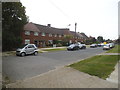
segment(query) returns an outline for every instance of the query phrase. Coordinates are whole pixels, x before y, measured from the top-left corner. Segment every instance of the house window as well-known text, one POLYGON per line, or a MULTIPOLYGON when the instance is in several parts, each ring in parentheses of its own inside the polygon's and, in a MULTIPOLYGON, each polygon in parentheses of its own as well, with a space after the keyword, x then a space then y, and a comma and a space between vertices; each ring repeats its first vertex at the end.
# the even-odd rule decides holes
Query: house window
POLYGON ((58 36, 61 37, 61 35, 58 36))
POLYGON ((65 38, 67 35, 64 35, 65 38))
POLYGON ((56 33, 54 36, 55 37, 57 37, 56 33))
POLYGON ((25 31, 25 35, 30 35, 30 31, 25 31))
POLYGON ((40 34, 38 32, 34 32, 34 35, 37 36, 40 34))
POLYGON ((53 44, 53 40, 48 40, 49 44, 53 44))
POLYGON ((52 37, 52 34, 49 34, 49 37, 52 37))
POLYGON ((45 33, 40 34, 43 36, 45 36, 45 33))
POLYGON ((25 39, 25 44, 30 44, 30 40, 29 39, 25 39))

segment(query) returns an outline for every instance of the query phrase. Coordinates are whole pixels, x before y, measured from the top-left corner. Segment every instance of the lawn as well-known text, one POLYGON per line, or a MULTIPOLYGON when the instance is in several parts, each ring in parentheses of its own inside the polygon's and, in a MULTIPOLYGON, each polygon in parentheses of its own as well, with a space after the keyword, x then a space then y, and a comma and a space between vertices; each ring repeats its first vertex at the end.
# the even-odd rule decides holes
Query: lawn
POLYGON ((116 45, 115 47, 105 53, 120 53, 120 45, 116 45))
POLYGON ((66 48, 54 48, 52 49, 47 49, 42 51, 57 51, 66 50, 66 48))
POLYGON ((101 77, 99 78, 105 79, 109 76, 114 69, 115 66, 118 61, 118 56, 116 55, 98 55, 93 57, 92 57, 81 61, 70 65, 69 66, 80 71, 87 73, 91 75, 101 77))

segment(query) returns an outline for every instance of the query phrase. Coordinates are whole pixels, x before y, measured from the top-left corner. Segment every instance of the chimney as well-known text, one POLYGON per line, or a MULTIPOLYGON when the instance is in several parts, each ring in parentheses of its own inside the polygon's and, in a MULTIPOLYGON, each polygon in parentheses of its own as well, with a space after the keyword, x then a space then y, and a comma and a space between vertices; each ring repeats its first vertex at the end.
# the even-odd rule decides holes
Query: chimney
POLYGON ((46 25, 49 27, 51 27, 51 24, 46 25))

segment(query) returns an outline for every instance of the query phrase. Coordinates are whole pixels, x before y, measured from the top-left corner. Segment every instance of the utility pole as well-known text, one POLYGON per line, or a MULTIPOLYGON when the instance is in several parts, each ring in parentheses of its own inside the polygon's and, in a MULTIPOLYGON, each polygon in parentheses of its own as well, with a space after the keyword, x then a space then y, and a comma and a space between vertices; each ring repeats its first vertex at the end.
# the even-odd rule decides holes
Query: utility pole
POLYGON ((77 23, 75 23, 75 43, 76 41, 76 31, 77 23))

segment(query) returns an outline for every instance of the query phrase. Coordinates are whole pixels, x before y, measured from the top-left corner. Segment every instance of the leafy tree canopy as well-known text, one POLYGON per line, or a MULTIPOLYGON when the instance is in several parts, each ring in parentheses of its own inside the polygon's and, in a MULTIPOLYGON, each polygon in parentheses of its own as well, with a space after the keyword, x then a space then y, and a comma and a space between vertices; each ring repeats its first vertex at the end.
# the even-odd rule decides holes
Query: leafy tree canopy
POLYGON ((102 36, 98 36, 97 39, 100 43, 104 41, 102 36))
POLYGON ((21 39, 20 37, 21 29, 22 31, 24 25, 28 22, 28 17, 24 14, 26 13, 25 8, 22 4, 23 3, 17 2, 3 2, 2 5, 2 31, 3 29, 2 34, 3 32, 2 38, 3 50, 12 50, 12 49, 17 47, 17 45, 21 43, 21 39))

